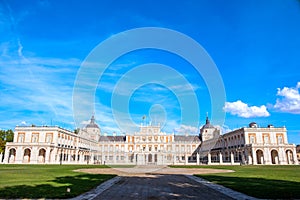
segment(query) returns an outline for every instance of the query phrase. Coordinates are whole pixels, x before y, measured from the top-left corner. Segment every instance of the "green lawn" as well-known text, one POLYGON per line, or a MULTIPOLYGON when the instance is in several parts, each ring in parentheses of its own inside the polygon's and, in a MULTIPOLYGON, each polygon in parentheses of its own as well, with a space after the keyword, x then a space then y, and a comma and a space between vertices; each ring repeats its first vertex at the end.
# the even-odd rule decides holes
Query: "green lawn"
POLYGON ((198 167, 201 168, 230 169, 236 171, 232 173, 209 174, 196 175, 207 180, 224 186, 232 189, 249 195, 254 197, 268 199, 300 199, 300 166, 258 166, 254 166, 249 166, 169 166, 172 167, 176 167, 183 168, 181 167, 194 168, 198 167))
POLYGON ((78 172, 74 172, 73 170, 84 168, 103 168, 108 166, 98 165, 0 165, 0 199, 3 198, 68 198, 77 196, 94 188, 103 182, 115 176, 116 175, 108 175, 90 174, 78 172), (71 192, 67 192, 67 188, 71 188, 71 192))

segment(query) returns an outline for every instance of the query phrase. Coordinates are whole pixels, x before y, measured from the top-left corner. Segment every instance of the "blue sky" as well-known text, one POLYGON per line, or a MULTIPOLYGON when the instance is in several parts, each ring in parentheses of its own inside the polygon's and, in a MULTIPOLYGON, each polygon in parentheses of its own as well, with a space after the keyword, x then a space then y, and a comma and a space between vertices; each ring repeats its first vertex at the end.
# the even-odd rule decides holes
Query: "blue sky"
MULTIPOLYGON (((86 58, 98 44, 113 37, 121 32, 142 27, 160 27, 180 32, 197 41, 208 53, 216 65, 223 80, 226 96, 223 109, 218 111, 226 114, 224 124, 219 124, 224 131, 246 126, 253 120, 263 127, 269 124, 287 127, 290 142, 300 144, 300 97, 299 93, 300 83, 300 2, 296 0, 258 1, 224 1, 220 0, 208 1, 96 1, 26 1, 26 3, 10 0, 0 0, 0 129, 12 129, 17 125, 57 125, 70 129, 84 125, 88 118, 79 125, 74 123, 73 102, 73 89, 79 71, 86 58)), ((94 113, 102 131, 109 134, 122 132, 118 126, 114 118, 112 102, 115 86, 122 77, 142 64, 159 63, 175 69, 179 74, 172 76, 162 72, 169 80, 181 74, 189 84, 175 83, 169 88, 162 84, 152 83, 141 85, 129 94, 125 83, 118 91, 129 98, 128 109, 131 120, 137 124, 143 122, 142 116, 146 115, 146 122, 161 122, 164 126, 164 131, 169 132, 197 134, 204 122, 207 111, 211 117, 212 106, 210 92, 203 77, 185 60, 171 53, 155 49, 145 49, 131 52, 116 59, 107 69, 99 81, 95 94, 94 113), (180 98, 190 92, 190 86, 198 101, 199 119, 182 117, 180 98)), ((141 77, 151 76, 145 72, 141 77)), ((212 123, 216 122, 220 119, 212 119, 212 123)))

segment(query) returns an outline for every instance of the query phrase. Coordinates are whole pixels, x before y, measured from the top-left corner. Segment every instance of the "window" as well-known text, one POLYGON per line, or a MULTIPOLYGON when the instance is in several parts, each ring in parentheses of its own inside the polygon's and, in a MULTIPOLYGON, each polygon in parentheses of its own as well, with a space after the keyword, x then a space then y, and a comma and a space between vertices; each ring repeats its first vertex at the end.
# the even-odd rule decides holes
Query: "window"
POLYGON ((39 133, 32 133, 32 138, 31 142, 33 143, 37 143, 39 138, 39 133))
POLYGON ((189 146, 187 146, 187 152, 191 152, 191 147, 189 146))
POLYGON ((251 144, 255 143, 255 141, 254 136, 250 136, 250 142, 251 144))
POLYGON ((263 134, 263 143, 265 144, 269 144, 269 134, 263 134))
POLYGON ((282 140, 282 136, 278 136, 278 144, 282 144, 283 143, 282 140))
POLYGON ((25 133, 18 133, 18 142, 23 143, 25 140, 25 133))
POLYGON ((249 133, 249 143, 252 144, 256 143, 256 134, 255 133, 251 133, 250 135, 249 133))
POLYGON ((52 135, 54 134, 50 133, 47 133, 46 136, 46 143, 52 143, 52 135))
POLYGON ((185 147, 183 146, 181 146, 181 151, 184 152, 185 151, 185 147))
POLYGON ((283 144, 284 143, 283 140, 283 135, 282 134, 278 134, 276 135, 277 139, 277 143, 279 144, 283 144))

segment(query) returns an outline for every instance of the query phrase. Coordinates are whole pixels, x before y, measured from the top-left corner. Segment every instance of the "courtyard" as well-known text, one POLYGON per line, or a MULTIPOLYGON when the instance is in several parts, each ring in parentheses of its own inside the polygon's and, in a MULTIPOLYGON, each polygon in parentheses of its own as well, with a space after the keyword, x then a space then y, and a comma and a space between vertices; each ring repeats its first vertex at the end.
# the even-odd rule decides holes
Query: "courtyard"
POLYGON ((118 194, 120 198, 134 198, 134 195, 144 199, 148 198, 157 199, 158 195, 164 199, 176 198, 179 199, 200 199, 212 194, 211 199, 216 199, 220 197, 230 198, 205 186, 190 179, 195 174, 200 177, 234 190, 256 198, 281 199, 294 199, 300 198, 300 192, 298 189, 300 185, 300 166, 208 166, 204 165, 200 166, 129 166, 112 166, 110 167, 102 165, 0 165, 0 198, 57 198, 62 199, 75 197, 92 190, 105 181, 118 176, 120 179, 100 195, 95 195, 95 199, 106 199, 118 194), (130 192, 129 188, 134 188, 135 192, 130 192), (120 191, 128 191, 121 195, 120 191))

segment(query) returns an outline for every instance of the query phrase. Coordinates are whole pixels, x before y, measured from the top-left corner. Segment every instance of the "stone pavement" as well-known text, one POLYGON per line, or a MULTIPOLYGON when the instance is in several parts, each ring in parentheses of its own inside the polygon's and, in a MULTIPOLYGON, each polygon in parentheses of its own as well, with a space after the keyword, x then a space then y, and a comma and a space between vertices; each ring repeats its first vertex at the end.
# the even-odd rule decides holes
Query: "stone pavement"
POLYGON ((200 178, 191 175, 194 174, 209 173, 215 173, 228 172, 228 170, 200 169, 172 168, 164 166, 137 166, 133 168, 97 169, 92 169, 80 170, 91 173, 112 173, 120 175, 104 183, 97 187, 96 189, 72 199, 74 200, 85 199, 104 200, 108 199, 113 200, 125 200, 129 199, 146 200, 185 199, 256 199, 216 184, 211 183, 200 178))
POLYGON ((205 200, 210 199, 233 199, 229 197, 208 187, 198 183, 184 176, 180 175, 149 175, 142 177, 125 177, 118 182, 112 187, 95 197, 94 200, 105 200, 109 199, 113 200, 126 200, 130 199, 143 200, 154 200, 177 199, 201 199, 205 200))

